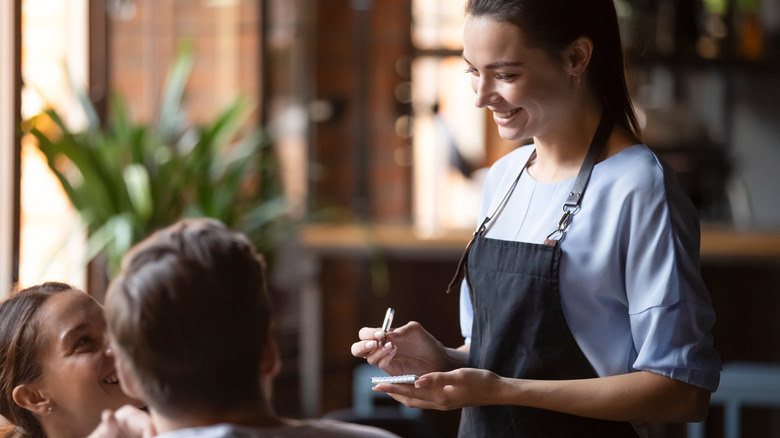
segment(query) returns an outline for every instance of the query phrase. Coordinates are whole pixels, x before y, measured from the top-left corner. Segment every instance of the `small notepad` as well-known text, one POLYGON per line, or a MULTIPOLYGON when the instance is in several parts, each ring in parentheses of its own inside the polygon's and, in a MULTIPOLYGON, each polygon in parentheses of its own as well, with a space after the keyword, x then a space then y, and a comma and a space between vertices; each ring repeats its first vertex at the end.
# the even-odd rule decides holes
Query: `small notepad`
POLYGON ((418 379, 418 375, 403 375, 399 376, 390 376, 376 377, 372 377, 372 384, 387 383, 409 383, 409 384, 413 383, 418 379))

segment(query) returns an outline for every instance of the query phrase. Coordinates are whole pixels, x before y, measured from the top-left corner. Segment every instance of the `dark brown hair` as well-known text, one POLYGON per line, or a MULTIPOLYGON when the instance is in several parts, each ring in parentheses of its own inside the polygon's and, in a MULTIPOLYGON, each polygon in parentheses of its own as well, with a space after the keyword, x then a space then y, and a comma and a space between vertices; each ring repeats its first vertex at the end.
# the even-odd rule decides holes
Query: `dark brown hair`
POLYGON ((148 404, 161 412, 174 412, 184 408, 220 412, 242 403, 258 401, 261 397, 259 378, 262 346, 268 335, 270 323, 270 306, 264 283, 264 266, 250 241, 243 235, 231 231, 218 221, 206 219, 192 219, 183 221, 157 232, 136 246, 125 256, 121 273, 110 285, 106 303, 107 320, 117 352, 137 378, 148 404))
POLYGON ((561 51, 578 38, 586 37, 592 40, 594 48, 588 70, 591 83, 605 111, 619 125, 630 131, 637 137, 641 137, 641 130, 633 108, 626 84, 624 59, 617 14, 612 0, 468 0, 465 9, 467 15, 488 17, 500 21, 512 23, 519 27, 531 45, 547 51, 550 56, 557 57, 561 51))
POLYGON ((77 289, 67 284, 55 282, 48 282, 43 284, 27 288, 7 299, 0 306, 0 414, 17 428, 5 436, 20 436, 19 427, 28 435, 36 438, 45 436, 40 423, 31 412, 17 405, 13 399, 13 390, 19 385, 37 381, 42 375, 39 353, 43 339, 39 335, 42 322, 36 316, 37 312, 53 294, 77 289))

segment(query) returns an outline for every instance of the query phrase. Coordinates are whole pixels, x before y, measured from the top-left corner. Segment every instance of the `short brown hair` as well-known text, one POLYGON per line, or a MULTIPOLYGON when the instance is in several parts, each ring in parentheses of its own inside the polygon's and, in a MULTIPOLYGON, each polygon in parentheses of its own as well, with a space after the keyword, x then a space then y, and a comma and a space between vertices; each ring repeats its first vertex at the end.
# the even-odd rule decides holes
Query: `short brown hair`
POLYGON ((117 352, 136 376, 150 406, 162 412, 191 408, 213 411, 226 410, 237 404, 258 400, 261 393, 259 379, 262 345, 267 339, 270 323, 270 303, 265 287, 264 263, 246 236, 230 231, 219 221, 208 219, 190 219, 181 221, 154 234, 136 246, 125 256, 121 273, 110 285, 106 303, 106 311, 109 329, 116 343, 117 352))
POLYGON ((53 294, 79 289, 64 283, 47 282, 24 289, 2 302, 0 306, 0 414, 12 424, 25 431, 26 435, 34 437, 45 437, 40 423, 31 412, 17 405, 13 399, 13 389, 20 385, 37 381, 41 377, 42 369, 39 355, 43 338, 39 335, 43 321, 36 317, 38 311, 53 294))

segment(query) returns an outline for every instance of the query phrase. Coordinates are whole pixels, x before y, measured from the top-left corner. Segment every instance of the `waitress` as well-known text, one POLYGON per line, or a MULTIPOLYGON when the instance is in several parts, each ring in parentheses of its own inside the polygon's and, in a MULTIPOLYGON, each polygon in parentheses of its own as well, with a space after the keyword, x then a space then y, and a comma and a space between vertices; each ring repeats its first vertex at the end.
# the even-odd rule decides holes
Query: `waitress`
POLYGON ((466 342, 460 348, 446 348, 414 321, 385 334, 376 328, 362 328, 351 352, 393 375, 420 374, 416 385, 380 384, 374 387, 409 406, 444 410, 462 408, 460 437, 633 437, 646 435, 645 422, 693 422, 705 419, 711 392, 717 388, 721 364, 710 335, 715 315, 698 267, 699 225, 694 207, 678 188, 674 176, 640 140, 640 129, 627 91, 617 16, 612 0, 468 0, 466 6, 463 56, 476 96, 476 106, 491 110, 501 136, 508 140, 534 139, 531 145, 518 148, 495 163, 486 178, 479 226, 468 246, 452 286, 460 291, 462 331, 466 342))

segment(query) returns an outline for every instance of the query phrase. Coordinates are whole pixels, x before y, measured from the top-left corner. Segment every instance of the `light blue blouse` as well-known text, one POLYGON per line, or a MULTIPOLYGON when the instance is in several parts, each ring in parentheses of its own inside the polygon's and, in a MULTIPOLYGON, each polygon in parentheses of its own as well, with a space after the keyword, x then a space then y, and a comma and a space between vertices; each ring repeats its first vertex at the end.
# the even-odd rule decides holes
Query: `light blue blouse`
MULTIPOLYGON (((694 206, 680 190, 673 172, 665 167, 645 145, 635 145, 597 164, 582 199, 580 211, 575 215, 560 245, 562 250, 559 284, 564 314, 575 339, 599 376, 622 374, 639 370, 651 371, 714 391, 718 387, 721 365, 710 333, 716 317, 699 270, 700 227, 694 206)), ((541 243, 557 226, 562 214, 562 207, 574 180, 542 184, 524 172, 507 205, 486 233, 486 238, 541 243)), ((533 146, 524 146, 501 158, 489 171, 484 186, 480 220, 493 212, 532 151, 533 146)), ((461 328, 467 344, 470 340, 473 315, 466 282, 461 285, 461 328)))

